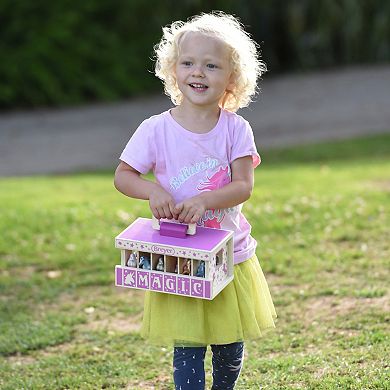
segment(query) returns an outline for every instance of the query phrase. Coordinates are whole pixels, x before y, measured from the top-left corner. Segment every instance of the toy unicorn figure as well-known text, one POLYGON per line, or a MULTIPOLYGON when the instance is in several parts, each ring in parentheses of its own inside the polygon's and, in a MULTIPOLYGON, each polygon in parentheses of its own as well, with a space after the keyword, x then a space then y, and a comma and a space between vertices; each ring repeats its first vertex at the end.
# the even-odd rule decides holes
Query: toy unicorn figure
POLYGON ((131 253, 126 265, 129 267, 136 267, 137 265, 137 257, 135 253, 131 253))
POLYGON ((191 273, 191 263, 189 259, 186 259, 186 261, 183 265, 182 270, 182 274, 185 275, 190 275, 191 273))
POLYGON ((196 274, 195 276, 200 277, 205 277, 205 262, 202 260, 199 265, 197 269, 196 274))
POLYGON ((161 255, 158 259, 158 263, 156 267, 156 270, 159 271, 164 271, 164 260, 162 256, 161 255))
POLYGON ((144 256, 140 256, 139 268, 146 269, 150 270, 151 266, 150 265, 150 258, 147 256, 146 256, 142 255, 144 256))

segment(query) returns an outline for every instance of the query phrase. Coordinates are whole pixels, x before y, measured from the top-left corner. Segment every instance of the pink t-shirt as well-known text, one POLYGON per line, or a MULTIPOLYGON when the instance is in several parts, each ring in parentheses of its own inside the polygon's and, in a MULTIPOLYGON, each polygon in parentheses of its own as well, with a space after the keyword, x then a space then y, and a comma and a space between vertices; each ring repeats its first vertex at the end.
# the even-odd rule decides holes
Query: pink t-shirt
MULTIPOLYGON (((214 128, 207 133, 199 134, 188 131, 175 121, 169 110, 143 121, 129 141, 122 153, 120 159, 144 175, 152 170, 158 183, 171 194, 177 203, 194 196, 203 191, 208 191, 220 188, 227 184, 231 181, 231 174, 230 165, 235 159, 245 156, 252 156, 254 168, 260 163, 260 157, 256 149, 252 130, 248 122, 238 115, 221 109, 219 120, 214 128)), ((199 221, 198 225, 234 231, 234 264, 239 263, 248 259, 254 255, 257 243, 250 233, 252 228, 242 213, 242 204, 231 208, 223 209, 207 210, 199 221)))

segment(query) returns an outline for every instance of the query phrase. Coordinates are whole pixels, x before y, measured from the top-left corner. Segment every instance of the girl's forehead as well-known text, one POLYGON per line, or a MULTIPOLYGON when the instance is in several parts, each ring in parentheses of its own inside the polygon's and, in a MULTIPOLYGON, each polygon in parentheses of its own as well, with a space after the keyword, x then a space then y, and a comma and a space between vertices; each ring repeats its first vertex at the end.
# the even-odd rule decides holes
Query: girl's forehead
POLYGON ((179 55, 188 53, 195 50, 199 52, 200 51, 208 52, 212 53, 217 56, 229 56, 229 48, 227 44, 222 40, 216 36, 210 35, 204 33, 198 32, 190 31, 184 33, 178 42, 178 47, 179 55))

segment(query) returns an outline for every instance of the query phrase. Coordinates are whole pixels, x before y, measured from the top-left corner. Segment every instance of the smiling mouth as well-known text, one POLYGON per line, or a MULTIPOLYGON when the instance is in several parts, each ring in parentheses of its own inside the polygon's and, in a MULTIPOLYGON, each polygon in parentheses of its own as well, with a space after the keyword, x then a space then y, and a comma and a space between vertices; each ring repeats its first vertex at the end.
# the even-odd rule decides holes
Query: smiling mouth
POLYGON ((203 85, 205 84, 195 83, 190 83, 189 86, 194 89, 198 91, 204 91, 209 88, 207 87, 209 86, 203 85))

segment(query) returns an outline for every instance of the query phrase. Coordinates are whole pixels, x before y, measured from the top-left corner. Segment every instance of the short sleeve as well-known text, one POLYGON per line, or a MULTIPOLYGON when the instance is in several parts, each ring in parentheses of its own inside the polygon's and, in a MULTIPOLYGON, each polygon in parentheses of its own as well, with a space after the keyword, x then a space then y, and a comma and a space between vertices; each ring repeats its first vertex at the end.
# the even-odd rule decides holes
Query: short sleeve
POLYGON ((247 156, 252 156, 253 166, 255 168, 260 164, 261 160, 260 156, 258 152, 255 144, 254 137, 252 129, 250 125, 247 121, 242 118, 236 125, 234 131, 233 137, 233 141, 231 153, 230 163, 239 158, 247 156))
POLYGON ((153 127, 149 126, 147 119, 146 121, 142 122, 130 139, 120 156, 119 159, 126 163, 142 174, 146 174, 154 168, 155 164, 155 143, 153 139, 153 127))

